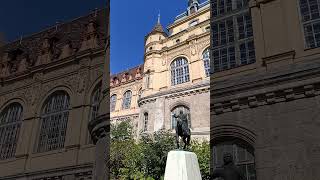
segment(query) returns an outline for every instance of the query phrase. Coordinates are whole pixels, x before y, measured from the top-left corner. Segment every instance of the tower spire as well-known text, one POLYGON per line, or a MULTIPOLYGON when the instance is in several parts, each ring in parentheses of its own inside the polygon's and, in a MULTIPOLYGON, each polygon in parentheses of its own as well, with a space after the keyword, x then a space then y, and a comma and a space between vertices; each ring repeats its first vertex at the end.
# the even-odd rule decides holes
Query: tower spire
POLYGON ((160 9, 158 15, 158 19, 157 23, 160 24, 160 17, 161 19, 160 9))

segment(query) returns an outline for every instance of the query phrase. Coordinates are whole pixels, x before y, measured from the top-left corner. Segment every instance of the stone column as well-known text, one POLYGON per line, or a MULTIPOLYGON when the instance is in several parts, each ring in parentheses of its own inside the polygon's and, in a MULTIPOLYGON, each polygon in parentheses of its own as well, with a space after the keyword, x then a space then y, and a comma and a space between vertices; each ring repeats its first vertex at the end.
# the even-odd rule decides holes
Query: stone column
POLYGON ((110 72, 109 68, 110 60, 110 41, 109 26, 110 0, 107 0, 106 16, 107 36, 105 48, 104 69, 104 73, 102 83, 102 97, 100 103, 98 112, 99 116, 94 120, 89 122, 88 128, 92 138, 93 142, 96 146, 95 158, 93 174, 95 180, 109 180, 109 167, 108 163, 109 159, 109 149, 110 135, 109 137, 110 129, 110 117, 109 102, 110 94, 109 96, 110 89, 109 84, 110 86, 110 72))
POLYGON ((108 180, 109 178, 109 169, 108 165, 109 155, 109 139, 110 141, 109 134, 110 130, 109 121, 109 116, 104 115, 100 115, 102 116, 98 116, 95 120, 89 122, 89 129, 93 142, 96 146, 94 169, 93 176, 94 174, 94 180, 108 180))

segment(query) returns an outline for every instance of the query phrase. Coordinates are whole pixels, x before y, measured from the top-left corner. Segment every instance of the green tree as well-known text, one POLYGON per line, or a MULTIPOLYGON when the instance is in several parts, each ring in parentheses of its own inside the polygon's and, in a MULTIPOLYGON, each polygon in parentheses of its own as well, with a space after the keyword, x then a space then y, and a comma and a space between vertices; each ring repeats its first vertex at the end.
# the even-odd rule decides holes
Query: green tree
MULTIPOLYGON (((167 131, 158 131, 152 134, 141 134, 139 141, 134 141, 132 133, 132 127, 129 121, 124 121, 116 125, 111 125, 111 149, 110 164, 111 178, 119 180, 162 180, 164 175, 167 155, 170 150, 176 149, 175 138, 171 132, 167 131)), ((194 140, 191 144, 190 150, 196 153, 198 158, 200 168, 203 180, 209 179, 209 172, 210 150, 209 144, 207 141, 199 142, 194 140)))
POLYGON ((210 180, 210 146, 208 141, 197 141, 193 140, 191 143, 191 151, 195 153, 197 156, 199 164, 199 167, 201 172, 202 180, 210 180))
POLYGON ((132 126, 131 126, 129 121, 124 121, 118 124, 112 125, 111 126, 111 141, 110 146, 111 144, 110 151, 110 161, 109 159, 111 178, 114 179, 119 179, 120 177, 121 171, 124 166, 125 166, 123 161, 125 160, 129 153, 130 155, 131 153, 131 146, 135 144, 134 141, 132 133, 132 126))

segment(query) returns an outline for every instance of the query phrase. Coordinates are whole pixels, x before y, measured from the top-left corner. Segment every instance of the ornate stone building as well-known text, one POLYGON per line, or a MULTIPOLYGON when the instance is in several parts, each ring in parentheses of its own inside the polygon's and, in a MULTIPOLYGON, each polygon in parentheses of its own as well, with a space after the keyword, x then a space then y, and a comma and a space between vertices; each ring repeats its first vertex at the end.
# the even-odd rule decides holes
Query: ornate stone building
MULTIPOLYGON (((88 123, 96 119, 98 115, 107 115, 100 108, 103 91, 106 91, 103 74, 107 74, 105 70, 108 64, 106 60, 106 43, 108 39, 107 25, 109 9, 105 8, 63 24, 59 24, 17 41, 8 43, 1 47, 3 54, 0 59, 0 180, 47 180, 51 179, 64 180, 78 180, 93 179, 96 149, 90 138, 88 130, 88 123)), ((99 132, 92 130, 94 142, 99 142, 97 138, 103 137, 99 132)), ((104 105, 105 109, 109 107, 104 105)))
POLYGON ((213 168, 221 166, 224 152, 232 153, 236 164, 240 167, 246 176, 246 180, 320 179, 320 150, 319 142, 320 116, 319 112, 320 98, 319 84, 320 66, 319 57, 320 53, 319 44, 320 20, 319 1, 289 0, 211 0, 211 43, 212 74, 211 79, 211 126, 212 160, 213 168))
POLYGON ((209 57, 210 35, 210 5, 209 1, 201 2, 197 0, 190 0, 186 11, 176 17, 173 23, 168 26, 168 31, 164 30, 160 22, 160 16, 154 28, 145 38, 145 47, 144 62, 139 66, 118 74, 112 75, 110 85, 111 87, 110 100, 111 122, 115 123, 124 119, 131 119, 136 131, 137 136, 142 132, 148 133, 164 129, 170 129, 174 132, 175 121, 173 114, 182 110, 186 113, 188 113, 191 120, 189 123, 193 137, 209 138, 209 118, 210 120, 209 97, 210 80, 209 77, 209 67, 210 61, 209 57))

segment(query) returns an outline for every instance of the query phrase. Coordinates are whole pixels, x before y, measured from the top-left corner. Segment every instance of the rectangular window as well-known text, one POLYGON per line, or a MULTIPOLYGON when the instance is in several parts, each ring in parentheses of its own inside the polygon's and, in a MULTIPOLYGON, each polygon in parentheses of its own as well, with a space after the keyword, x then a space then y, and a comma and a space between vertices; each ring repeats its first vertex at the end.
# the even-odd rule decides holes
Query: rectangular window
POLYGON ((223 16, 229 14, 234 13, 232 12, 238 11, 240 10, 248 7, 248 0, 212 0, 211 6, 212 10, 212 16, 215 17, 223 16))
POLYGON ((253 40, 253 33, 252 20, 247 0, 214 0, 212 4, 213 8, 212 10, 213 14, 220 17, 213 19, 211 23, 212 31, 212 41, 211 48, 212 46, 213 68, 213 72, 216 72, 225 70, 248 64, 255 63, 255 50, 253 40), (223 14, 221 9, 223 9, 223 12, 229 12, 227 13, 223 14), (224 5, 223 8, 220 6, 224 5))
POLYGON ((316 48, 320 46, 320 6, 319 8, 320 3, 319 0, 299 0, 300 11, 301 19, 303 26, 304 35, 306 48, 316 48))

